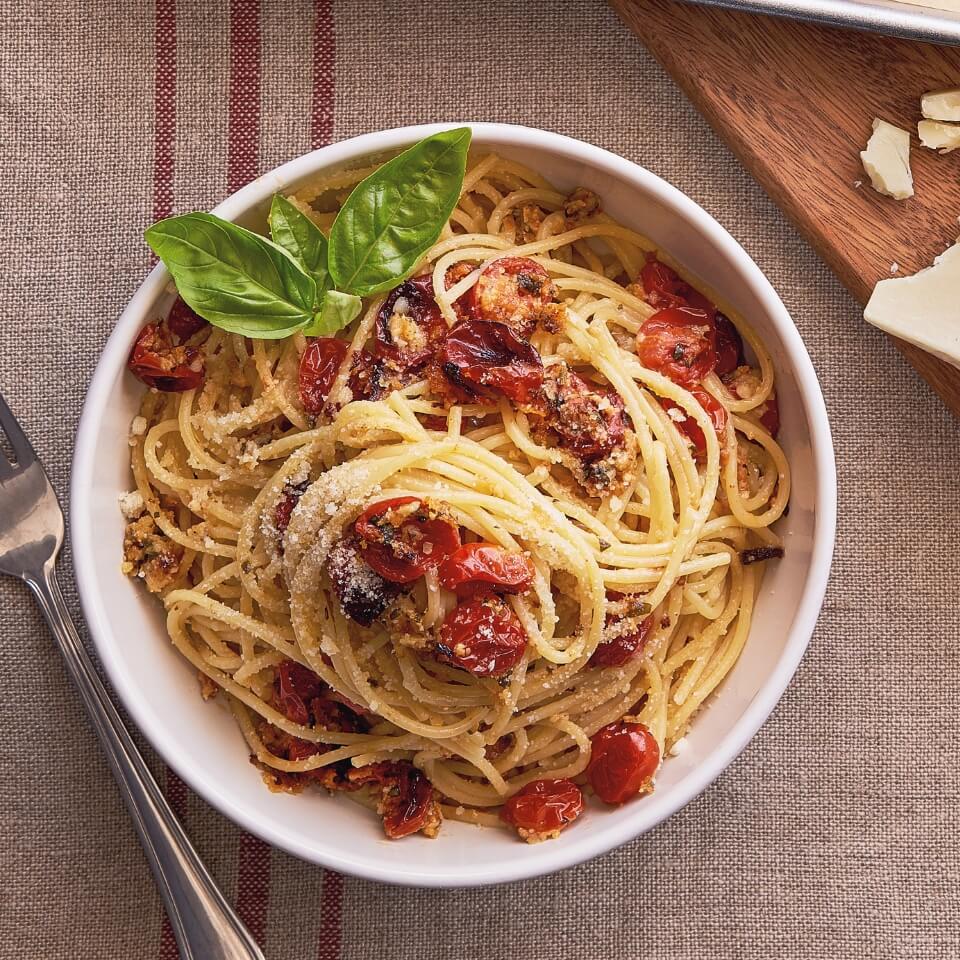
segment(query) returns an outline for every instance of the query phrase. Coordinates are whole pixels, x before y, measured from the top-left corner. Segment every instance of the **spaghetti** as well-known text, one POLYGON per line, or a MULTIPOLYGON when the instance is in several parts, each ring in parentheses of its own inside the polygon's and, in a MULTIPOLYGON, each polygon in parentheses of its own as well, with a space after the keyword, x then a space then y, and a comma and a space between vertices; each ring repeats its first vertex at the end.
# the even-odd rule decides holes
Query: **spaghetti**
MULTIPOLYGON (((779 425, 771 357, 746 322, 732 321, 677 273, 644 237, 614 222, 584 188, 567 196, 518 163, 493 155, 473 159, 449 224, 412 277, 385 296, 365 297, 363 313, 337 338, 252 340, 208 326, 179 301, 130 365, 152 385, 130 435, 136 492, 126 495, 125 568, 163 598, 171 640, 199 674, 204 695, 225 698, 268 785, 292 791, 314 782, 379 807, 388 835, 435 834, 442 816, 484 824, 511 823, 528 841, 553 836, 583 810, 583 791, 615 804, 650 790, 661 757, 682 739, 694 714, 735 664, 746 642, 763 559, 783 554, 773 525, 789 502, 789 468, 775 436, 779 425)), ((337 174, 298 190, 288 199, 326 231, 347 190, 369 170, 337 174)))

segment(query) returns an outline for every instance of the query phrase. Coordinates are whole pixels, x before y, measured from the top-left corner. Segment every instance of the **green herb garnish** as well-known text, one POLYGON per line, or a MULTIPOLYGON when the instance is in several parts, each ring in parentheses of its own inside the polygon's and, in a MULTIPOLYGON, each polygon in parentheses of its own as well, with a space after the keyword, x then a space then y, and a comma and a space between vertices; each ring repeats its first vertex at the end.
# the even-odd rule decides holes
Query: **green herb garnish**
POLYGON ((361 297, 391 288, 408 276, 439 236, 456 204, 462 188, 471 133, 469 128, 457 128, 426 138, 383 165, 354 188, 338 214, 328 240, 313 221, 282 195, 274 196, 269 217, 271 240, 208 213, 191 213, 159 221, 147 230, 144 238, 170 271, 182 299, 199 315, 220 328, 252 338, 277 339, 301 331, 310 336, 330 335, 348 325, 362 310, 361 297))

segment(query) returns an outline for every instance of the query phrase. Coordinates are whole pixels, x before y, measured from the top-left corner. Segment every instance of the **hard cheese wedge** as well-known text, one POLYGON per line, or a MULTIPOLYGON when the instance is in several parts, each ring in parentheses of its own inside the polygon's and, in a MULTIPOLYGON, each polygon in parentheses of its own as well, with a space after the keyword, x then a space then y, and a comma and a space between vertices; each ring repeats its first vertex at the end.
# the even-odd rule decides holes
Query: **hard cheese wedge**
POLYGON ((932 266, 912 276, 882 280, 876 286, 864 312, 866 321, 898 338, 908 341, 960 368, 960 242, 936 259, 932 266))
POLYGON ((899 199, 905 199, 914 195, 913 181, 910 165, 910 133, 878 118, 873 121, 873 132, 864 151, 860 155, 865 170, 870 178, 873 188, 883 194, 899 199))

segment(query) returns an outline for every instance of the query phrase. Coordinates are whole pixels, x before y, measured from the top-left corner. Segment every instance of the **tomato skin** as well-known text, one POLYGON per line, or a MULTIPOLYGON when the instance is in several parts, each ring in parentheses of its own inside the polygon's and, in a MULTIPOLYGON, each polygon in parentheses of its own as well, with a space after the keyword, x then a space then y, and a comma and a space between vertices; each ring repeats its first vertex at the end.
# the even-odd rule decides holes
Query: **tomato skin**
MULTIPOLYGON (((671 400, 661 397, 657 397, 662 408, 668 411, 672 409, 679 410, 684 416, 683 420, 674 422, 678 430, 690 439, 696 456, 700 460, 706 453, 706 439, 697 421, 686 414, 685 410, 671 400)), ((703 388, 693 387, 689 391, 700 404, 711 420, 718 438, 722 444, 728 417, 725 407, 703 388)))
POLYGON ((317 417, 322 411, 325 403, 348 351, 346 342, 334 337, 320 337, 311 340, 301 358, 299 370, 299 394, 302 406, 307 413, 317 417))
POLYGON ((208 326, 208 322, 193 311, 179 296, 175 301, 166 319, 167 325, 171 332, 182 341, 186 340, 208 326))
POLYGON ((180 392, 199 388, 204 382, 204 371, 200 352, 194 347, 173 345, 169 329, 161 324, 149 323, 141 330, 134 344, 128 359, 128 368, 136 377, 149 386, 164 392, 180 392))
POLYGON ((715 371, 717 375, 723 377, 731 373, 739 366, 745 362, 743 342, 738 330, 726 315, 718 311, 715 315, 714 322, 716 333, 715 339, 716 359, 715 371))
POLYGON ((390 581, 381 576, 366 563, 359 539, 353 531, 334 544, 327 557, 326 571, 342 612, 353 621, 363 626, 370 626, 386 609, 392 600, 402 592, 402 585, 390 581))
POLYGON ((649 369, 659 372, 679 385, 690 386, 699 382, 713 370, 716 363, 715 339, 716 335, 712 316, 699 308, 682 306, 663 308, 646 321, 637 334, 637 353, 642 364, 649 369))
POLYGON ((505 324, 479 320, 471 320, 459 324, 450 331, 437 354, 437 366, 456 397, 462 402, 475 401, 479 398, 493 398, 499 393, 518 403, 531 403, 543 383, 543 364, 537 351, 528 343, 520 338, 505 324))
POLYGON ((759 417, 759 421, 775 440, 779 432, 781 426, 779 408, 776 392, 773 390, 763 405, 765 408, 759 417))
POLYGON ((306 705, 307 701, 319 697, 325 686, 322 680, 307 668, 292 660, 284 660, 279 665, 277 681, 275 685, 277 708, 290 720, 301 725, 310 724, 311 716, 306 705))
POLYGON ((648 615, 640 624, 637 630, 601 644, 595 649, 588 662, 588 667, 602 668, 623 666, 642 649, 654 625, 653 615, 648 615))
POLYGON ((434 297, 432 275, 409 278, 390 292, 378 312, 376 324, 376 342, 374 350, 376 356, 392 360, 403 371, 413 369, 425 363, 433 354, 447 332, 447 324, 434 297), (396 323, 391 325, 397 303, 401 299, 407 303, 406 322, 401 324, 406 334, 414 338, 415 342, 407 346, 397 343, 394 335, 396 323))
POLYGON ((439 826, 439 816, 434 799, 434 790, 429 780, 419 769, 408 763, 401 763, 396 775, 388 778, 384 787, 381 801, 384 831, 391 840, 405 837, 430 827, 433 819, 439 826))
POLYGON ((439 661, 465 670, 476 676, 500 676, 512 670, 522 658, 527 642, 526 634, 516 614, 499 597, 487 596, 460 603, 445 619, 440 630, 440 641, 437 648, 439 661))
POLYGON ((649 792, 660 761, 660 753, 657 742, 645 725, 620 720, 603 727, 593 736, 591 759, 586 771, 589 782, 600 799, 609 804, 621 804, 643 792, 649 792))
POLYGON ((649 304, 660 309, 675 306, 690 306, 703 310, 709 315, 714 313, 716 309, 712 302, 680 277, 675 270, 657 259, 655 254, 647 254, 647 262, 641 270, 641 281, 649 304))
POLYGON ((365 509, 355 522, 355 529, 362 542, 361 556, 372 569, 382 577, 394 583, 409 583, 419 578, 427 569, 438 566, 445 557, 460 546, 459 530, 451 521, 439 515, 426 503, 415 497, 399 497, 375 503, 365 509))
POLYGON ((556 324, 560 310, 558 289, 545 269, 533 260, 523 257, 503 257, 492 262, 482 271, 476 283, 465 297, 470 315, 476 319, 502 323, 508 326, 521 338, 527 339, 541 323, 547 326, 556 324))
POLYGON ((453 591, 460 597, 470 597, 492 589, 497 592, 519 594, 527 590, 532 582, 534 570, 532 562, 523 554, 509 551, 499 546, 488 543, 469 543, 463 545, 444 559, 439 568, 439 579, 442 586, 453 591))
POLYGON ((290 523, 292 513, 300 498, 306 491, 310 483, 306 480, 298 484, 293 485, 287 484, 274 510, 274 525, 278 534, 282 537, 290 523))
POLYGON ((518 829, 537 835, 549 834, 563 829, 576 819, 583 811, 584 804, 581 789, 569 779, 541 779, 529 783, 505 802, 501 810, 501 819, 518 829))
POLYGON ((592 386, 564 364, 553 364, 546 371, 542 390, 548 426, 559 435, 561 445, 583 461, 587 462, 603 458, 622 444, 626 430, 625 407, 619 395, 613 390, 592 386))

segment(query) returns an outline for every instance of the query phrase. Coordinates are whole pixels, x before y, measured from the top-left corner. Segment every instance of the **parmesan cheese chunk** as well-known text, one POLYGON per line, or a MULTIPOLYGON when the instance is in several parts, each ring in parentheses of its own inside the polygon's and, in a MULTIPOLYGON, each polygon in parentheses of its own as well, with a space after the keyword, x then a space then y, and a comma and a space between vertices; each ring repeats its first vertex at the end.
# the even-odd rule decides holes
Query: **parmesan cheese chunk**
POLYGON ((909 277, 885 279, 877 284, 864 312, 864 316, 867 322, 936 356, 960 368, 960 243, 957 243, 936 259, 931 267, 909 277))
POLYGON ((913 196, 913 180, 910 168, 910 133, 878 118, 873 121, 873 132, 864 151, 860 154, 863 165, 874 189, 879 192, 897 199, 903 199, 913 196))
POLYGON ((946 154, 960 146, 960 125, 952 124, 934 120, 922 120, 917 123, 918 135, 923 146, 933 149, 938 149, 941 154, 946 154))
POLYGON ((960 122, 960 89, 949 89, 925 93, 921 99, 921 110, 924 117, 932 120, 960 122))

